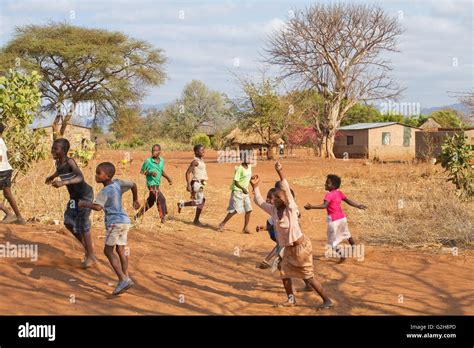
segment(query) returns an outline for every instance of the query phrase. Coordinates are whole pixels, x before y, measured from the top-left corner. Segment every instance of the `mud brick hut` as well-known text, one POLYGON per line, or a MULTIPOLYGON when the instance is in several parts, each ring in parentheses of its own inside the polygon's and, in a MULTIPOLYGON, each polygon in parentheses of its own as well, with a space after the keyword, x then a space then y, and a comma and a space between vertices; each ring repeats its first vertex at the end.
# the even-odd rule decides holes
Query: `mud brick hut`
POLYGON ((365 158, 374 160, 389 161, 403 161, 415 159, 415 134, 418 128, 408 126, 395 122, 376 122, 374 123, 359 123, 339 128, 335 141, 334 148, 334 153, 337 158, 365 158))
POLYGON ((430 118, 424 124, 420 126, 421 130, 416 132, 415 138, 416 146, 416 158, 422 160, 429 160, 433 158, 436 158, 441 154, 442 146, 446 138, 451 137, 457 133, 463 134, 468 144, 470 144, 472 149, 474 149, 474 127, 467 127, 463 129, 457 128, 444 128, 430 118))
MULTIPOLYGON (((72 148, 80 148, 82 143, 83 139, 91 140, 91 123, 86 119, 77 119, 69 122, 66 128, 65 133, 63 137, 69 140, 72 148)), ((45 137, 45 141, 52 144, 53 140, 53 130, 52 126, 53 120, 51 117, 37 119, 30 125, 30 129, 36 130, 43 129, 46 133, 45 137)))

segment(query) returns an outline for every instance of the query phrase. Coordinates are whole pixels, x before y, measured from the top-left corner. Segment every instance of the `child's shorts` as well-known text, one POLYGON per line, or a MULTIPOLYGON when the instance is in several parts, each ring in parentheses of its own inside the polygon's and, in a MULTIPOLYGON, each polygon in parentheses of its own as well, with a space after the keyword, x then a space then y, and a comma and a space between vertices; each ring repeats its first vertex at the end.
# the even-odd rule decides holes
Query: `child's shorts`
POLYGON ((128 232, 130 228, 130 224, 113 224, 106 227, 105 245, 109 246, 121 245, 125 245, 127 244, 127 240, 128 232))
MULTIPOLYGON (((87 208, 78 208, 78 199, 70 199, 67 204, 67 207, 64 213, 64 225, 72 226, 73 232, 76 234, 82 234, 90 231, 91 227, 90 217, 91 209, 87 208)), ((81 199, 93 202, 93 194, 92 190, 86 197, 81 199)))
POLYGON ((227 210, 230 213, 235 212, 238 214, 250 212, 252 211, 252 207, 250 197, 250 195, 239 191, 232 191, 227 210))
POLYGON ((272 240, 275 242, 277 242, 276 238, 276 234, 274 228, 273 224, 272 226, 267 220, 266 228, 268 232, 271 239, 272 240))
POLYGON ((0 190, 2 190, 7 187, 11 187, 12 170, 7 170, 5 171, 0 171, 0 190))

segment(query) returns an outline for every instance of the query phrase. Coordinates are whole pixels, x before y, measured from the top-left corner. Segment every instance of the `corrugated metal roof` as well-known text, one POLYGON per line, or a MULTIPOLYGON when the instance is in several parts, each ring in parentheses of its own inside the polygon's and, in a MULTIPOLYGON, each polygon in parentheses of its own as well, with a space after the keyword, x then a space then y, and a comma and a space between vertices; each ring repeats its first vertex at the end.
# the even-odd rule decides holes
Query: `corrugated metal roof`
MULTIPOLYGON (((55 115, 51 112, 42 112, 41 115, 37 115, 29 126, 30 129, 33 129, 49 127, 52 125, 55 115)), ((74 117, 70 120, 69 124, 85 128, 91 128, 93 123, 93 115, 85 117, 74 117)))
POLYGON ((371 123, 359 123, 341 127, 340 126, 339 130, 359 130, 376 128, 398 124, 398 122, 373 122, 371 123))

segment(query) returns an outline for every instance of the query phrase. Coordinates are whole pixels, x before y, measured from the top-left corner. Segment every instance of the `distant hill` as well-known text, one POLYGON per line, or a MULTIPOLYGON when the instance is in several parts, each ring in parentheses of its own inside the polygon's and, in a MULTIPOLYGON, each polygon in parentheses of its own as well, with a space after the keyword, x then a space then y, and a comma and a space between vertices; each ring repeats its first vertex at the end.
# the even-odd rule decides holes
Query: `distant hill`
POLYGON ((151 104, 141 104, 141 106, 143 110, 152 109, 156 109, 160 111, 164 110, 167 106, 171 104, 171 102, 165 102, 167 103, 151 104))
POLYGON ((445 109, 452 109, 463 112, 465 115, 469 115, 471 113, 470 111, 464 104, 460 103, 454 103, 456 104, 452 104, 443 106, 426 108, 421 108, 421 114, 426 115, 438 110, 445 109))

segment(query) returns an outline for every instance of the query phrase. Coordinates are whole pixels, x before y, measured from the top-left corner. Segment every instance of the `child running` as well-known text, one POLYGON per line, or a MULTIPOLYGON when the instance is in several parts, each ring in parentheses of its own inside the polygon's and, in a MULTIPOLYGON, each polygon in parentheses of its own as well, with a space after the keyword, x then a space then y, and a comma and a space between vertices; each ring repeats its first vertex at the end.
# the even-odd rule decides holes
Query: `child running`
MULTIPOLYGON (((272 266, 271 262, 274 257, 278 255, 281 249, 278 244, 276 234, 273 223, 272 217, 270 216, 267 221, 265 226, 261 225, 256 227, 257 232, 263 231, 267 231, 271 240, 275 242, 276 244, 270 252, 265 258, 264 260, 257 264, 257 268, 264 269, 270 268, 272 266)), ((273 200, 273 195, 277 189, 273 188, 268 191, 266 199, 266 203, 272 204, 273 200)))
POLYGON ((6 126, 2 123, 0 123, 0 190, 2 190, 5 197, 13 210, 14 214, 4 205, 0 202, 0 210, 5 213, 4 219, 0 222, 8 224, 13 223, 24 225, 26 222, 22 216, 17 205, 16 201, 13 196, 11 189, 11 180, 13 171, 11 166, 8 160, 7 148, 2 136, 6 126))
POLYGON ((248 227, 252 210, 251 202, 248 190, 249 185, 252 174, 252 169, 249 163, 249 155, 246 153, 242 153, 242 163, 235 170, 231 187, 231 196, 227 210, 227 214, 223 221, 219 224, 218 229, 220 232, 224 231, 225 225, 235 214, 245 213, 244 222, 243 233, 250 234, 248 227))
POLYGON ((119 280, 118 284, 111 295, 118 295, 126 291, 134 285, 128 273, 128 258, 125 249, 127 242, 127 237, 131 222, 123 207, 122 198, 122 194, 131 189, 133 197, 133 209, 139 209, 138 194, 136 184, 130 181, 124 180, 112 180, 115 174, 115 166, 109 162, 104 162, 97 165, 95 179, 97 183, 102 183, 104 187, 97 196, 94 202, 82 200, 79 203, 79 207, 92 209, 96 211, 104 210, 105 216, 105 225, 106 231, 104 252, 116 274, 119 280), (114 247, 117 254, 114 253, 114 247))
POLYGON ((45 183, 57 188, 64 186, 66 187, 70 196, 64 215, 64 226, 83 244, 85 251, 85 258, 82 264, 83 268, 93 267, 97 263, 97 259, 94 253, 91 232, 90 214, 91 210, 88 208, 81 208, 77 205, 79 200, 93 200, 93 190, 91 186, 86 183, 84 177, 75 160, 67 156, 70 146, 69 140, 60 137, 53 142, 51 150, 52 155, 55 161, 56 171, 54 174, 46 178, 45 183), (59 176, 60 180, 54 180, 59 176))
POLYGON ((196 206, 196 212, 193 224, 197 226, 203 226, 199 219, 205 203, 204 188, 208 179, 206 168, 206 165, 203 159, 205 150, 203 145, 198 144, 194 146, 194 158, 186 172, 185 177, 187 184, 186 190, 191 193, 191 200, 187 202, 182 201, 178 202, 178 212, 179 214, 184 206, 196 206))
POLYGON ((166 178, 169 184, 172 185, 172 179, 164 172, 164 159, 160 157, 161 151, 161 147, 158 143, 152 146, 152 156, 147 158, 143 164, 140 173, 146 176, 146 183, 149 191, 149 195, 146 203, 135 216, 135 220, 140 217, 156 203, 160 218, 162 223, 165 223, 166 219, 167 211, 166 199, 160 189, 161 177, 166 178))
POLYGON ((321 308, 331 308, 333 305, 322 286, 314 277, 312 250, 312 245, 310 239, 305 236, 301 231, 298 219, 298 209, 290 190, 289 185, 283 173, 281 164, 276 161, 275 168, 280 178, 281 184, 281 188, 275 190, 273 197, 273 205, 264 201, 260 193, 258 185, 260 180, 257 175, 252 177, 251 184, 254 190, 254 202, 272 217, 277 236, 278 244, 285 248, 283 252, 282 259, 279 266, 281 278, 288 298, 286 302, 278 304, 277 306, 292 307, 296 305, 291 278, 303 279, 306 284, 309 285, 319 294, 323 301, 321 308))
POLYGON ((349 230, 346 216, 342 210, 341 203, 343 201, 350 205, 359 209, 368 209, 365 205, 357 203, 347 198, 344 193, 339 190, 341 183, 341 177, 331 174, 326 177, 325 188, 328 192, 325 194, 323 204, 319 205, 315 205, 308 203, 303 207, 308 210, 313 209, 327 209, 327 234, 328 244, 339 256, 341 262, 345 260, 344 254, 343 253, 338 246, 343 240, 347 240, 352 247, 356 244, 349 230))

